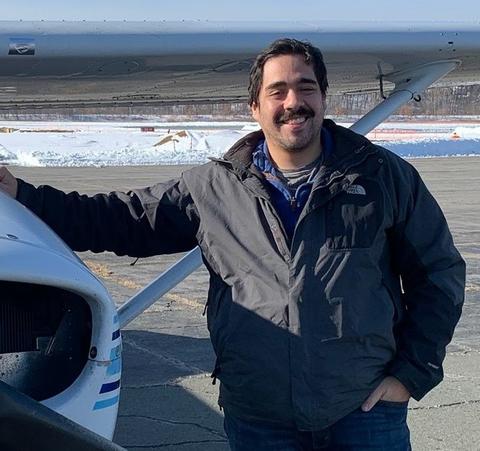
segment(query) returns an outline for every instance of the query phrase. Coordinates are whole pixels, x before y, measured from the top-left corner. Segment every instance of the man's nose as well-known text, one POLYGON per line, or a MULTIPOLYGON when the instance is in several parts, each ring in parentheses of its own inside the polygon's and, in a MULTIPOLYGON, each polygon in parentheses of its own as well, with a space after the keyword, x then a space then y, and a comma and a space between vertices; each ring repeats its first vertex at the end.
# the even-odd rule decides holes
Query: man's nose
POLYGON ((292 89, 290 89, 287 93, 287 94, 284 101, 284 108, 287 109, 294 109, 300 105, 302 104, 301 96, 299 94, 296 90, 292 89))

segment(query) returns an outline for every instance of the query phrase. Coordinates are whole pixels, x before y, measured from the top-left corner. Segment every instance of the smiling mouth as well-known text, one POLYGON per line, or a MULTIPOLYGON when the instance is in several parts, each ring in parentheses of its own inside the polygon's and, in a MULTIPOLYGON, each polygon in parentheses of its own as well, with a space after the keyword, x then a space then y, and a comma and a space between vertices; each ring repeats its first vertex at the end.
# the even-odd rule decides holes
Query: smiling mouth
POLYGON ((309 117, 303 116, 299 116, 297 117, 289 118, 289 119, 281 121, 281 123, 289 125, 299 125, 305 123, 309 117))
POLYGON ((277 118, 276 122, 280 125, 301 125, 309 119, 314 116, 313 111, 305 107, 301 107, 294 111, 285 111, 277 118))

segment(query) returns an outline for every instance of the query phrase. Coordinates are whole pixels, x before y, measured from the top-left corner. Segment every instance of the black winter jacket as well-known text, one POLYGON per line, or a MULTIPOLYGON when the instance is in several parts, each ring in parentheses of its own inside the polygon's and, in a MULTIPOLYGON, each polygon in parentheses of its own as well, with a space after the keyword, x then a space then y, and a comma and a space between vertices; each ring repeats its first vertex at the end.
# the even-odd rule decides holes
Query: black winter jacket
POLYGON ((207 305, 208 326, 217 358, 215 373, 221 382, 219 403, 241 418, 267 420, 308 430, 322 429, 357 408, 386 375, 396 376, 418 400, 442 380, 442 360, 460 315, 464 292, 465 264, 455 248, 443 214, 413 167, 407 162, 364 138, 327 120, 324 125, 332 131, 335 149, 318 173, 311 193, 289 243, 261 176, 252 165, 251 154, 262 132, 256 132, 240 140, 223 158, 187 171, 177 180, 135 191, 90 197, 63 193, 47 186, 37 188, 20 181, 18 199, 51 226, 74 250, 111 251, 121 255, 141 256, 186 251, 198 244, 211 277, 207 305))

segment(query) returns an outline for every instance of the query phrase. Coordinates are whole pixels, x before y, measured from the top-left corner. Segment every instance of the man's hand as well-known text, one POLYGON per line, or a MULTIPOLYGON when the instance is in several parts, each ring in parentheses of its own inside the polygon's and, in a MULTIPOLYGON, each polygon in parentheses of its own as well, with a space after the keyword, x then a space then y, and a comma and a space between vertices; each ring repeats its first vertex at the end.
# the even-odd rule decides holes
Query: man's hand
POLYGON ((362 410, 366 412, 372 409, 379 400, 382 400, 394 402, 405 402, 409 400, 411 396, 407 389, 405 387, 399 380, 392 376, 388 376, 383 380, 362 405, 362 410))
POLYGON ((6 167, 0 166, 0 190, 1 190, 9 195, 15 199, 17 195, 18 186, 18 182, 16 178, 8 171, 6 167))

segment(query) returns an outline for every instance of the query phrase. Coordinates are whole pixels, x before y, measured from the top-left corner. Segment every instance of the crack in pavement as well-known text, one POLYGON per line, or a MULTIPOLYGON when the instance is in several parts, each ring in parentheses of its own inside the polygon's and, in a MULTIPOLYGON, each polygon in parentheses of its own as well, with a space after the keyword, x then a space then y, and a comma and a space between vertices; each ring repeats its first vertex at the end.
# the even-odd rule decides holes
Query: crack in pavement
MULTIPOLYGON (((177 326, 176 325, 160 326, 155 325, 153 326, 148 325, 150 332, 165 331, 170 331, 168 330, 176 331, 186 329, 197 329, 206 330, 206 323, 203 322, 199 323, 192 323, 186 324, 181 324, 177 326)), ((141 323, 121 330, 127 332, 135 331, 139 330, 139 327, 143 327, 145 325, 141 323)), ((141 314, 143 315, 157 314, 161 312, 155 311, 150 312, 145 312, 141 314)), ((193 338, 209 339, 208 334, 203 336, 188 337, 193 338)))
POLYGON ((118 418, 137 418, 149 420, 156 422, 163 423, 171 425, 181 425, 194 426, 200 429, 217 436, 222 438, 226 440, 226 435, 216 430, 200 424, 193 422, 179 421, 169 420, 161 418, 149 416, 145 415, 125 414, 123 415, 119 415, 118 418))
POLYGON ((125 445, 123 446, 128 446, 128 449, 134 449, 132 448, 143 449, 147 449, 162 448, 170 446, 180 446, 193 444, 214 443, 227 443, 227 440, 200 440, 196 441, 188 441, 168 443, 163 444, 147 445, 125 445))
POLYGON ((466 375, 450 373, 445 373, 445 381, 449 380, 452 381, 476 381, 480 379, 480 376, 466 375))
POLYGON ((472 400, 460 401, 451 403, 441 404, 430 406, 425 406, 409 407, 409 410, 428 410, 437 409, 441 408, 458 406, 474 404, 480 404, 480 399, 478 400, 472 400))
POLYGON ((185 362, 174 357, 165 355, 142 346, 137 344, 131 339, 123 338, 123 343, 127 344, 136 350, 143 352, 152 356, 158 359, 163 362, 171 365, 178 369, 194 373, 203 373, 206 371, 200 368, 193 365, 188 364, 185 362))
POLYGON ((472 353, 480 354, 480 351, 465 344, 459 343, 453 343, 453 345, 459 347, 464 348, 460 350, 448 351, 447 352, 447 356, 460 355, 468 355, 472 353))
POLYGON ((123 390, 130 389, 134 390, 139 389, 160 388, 183 388, 183 387, 177 384, 168 382, 166 383, 145 384, 139 385, 122 385, 121 389, 123 390))
POLYGON ((129 389, 135 390, 139 389, 160 388, 178 388, 184 390, 190 390, 189 388, 182 385, 181 383, 186 380, 195 379, 203 379, 211 380, 210 372, 204 372, 203 373, 188 375, 181 377, 175 379, 168 382, 134 385, 122 385, 122 390, 129 389))
MULTIPOLYGON (((149 331, 155 332, 160 331, 170 331, 168 330, 176 331, 186 329, 201 329, 202 331, 207 328, 204 322, 195 324, 195 323, 176 326, 172 325, 166 326, 149 326, 149 331)), ((200 337, 194 336, 196 337, 188 337, 191 338, 209 339, 209 336, 198 336, 200 337)), ((133 331, 138 330, 138 327, 136 328, 133 327, 129 329, 123 329, 123 331, 133 331)), ((153 314, 159 312, 145 312, 145 314, 153 314)), ((140 326, 144 326, 141 323, 140 326)))

